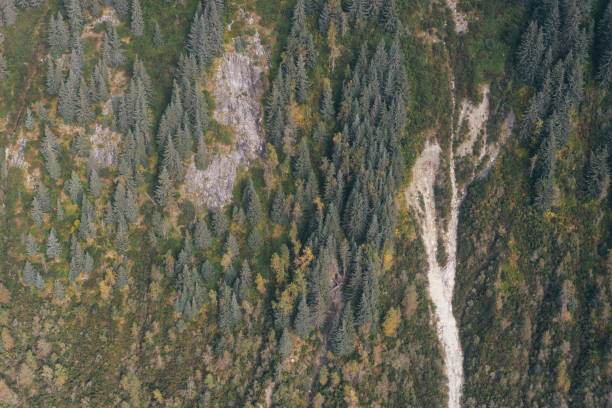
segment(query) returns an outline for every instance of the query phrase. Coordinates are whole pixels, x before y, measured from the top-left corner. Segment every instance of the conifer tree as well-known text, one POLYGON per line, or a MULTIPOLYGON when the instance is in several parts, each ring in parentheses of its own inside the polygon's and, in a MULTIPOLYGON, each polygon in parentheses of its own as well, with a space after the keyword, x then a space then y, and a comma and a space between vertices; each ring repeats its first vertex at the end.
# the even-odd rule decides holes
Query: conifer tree
POLYGON ((223 236, 227 231, 229 227, 227 218, 222 208, 214 208, 212 214, 212 222, 214 231, 216 236, 219 237, 223 236))
POLYGON ((284 212, 284 205, 285 195, 283 190, 282 185, 279 185, 273 199, 270 212, 270 217, 272 221, 276 223, 281 225, 285 223, 286 219, 284 212))
POLYGON ((305 104, 307 100, 307 92, 308 88, 307 81, 307 75, 304 60, 301 54, 298 57, 296 70, 296 85, 297 101, 302 104, 305 104))
POLYGON ((215 270, 214 269, 211 263, 207 260, 205 260, 202 264, 200 270, 201 275, 205 282, 210 283, 212 283, 216 276, 215 270))
POLYGON ((328 81, 326 83, 324 89, 320 112, 321 113, 321 117, 326 123, 330 123, 333 119, 335 114, 331 88, 328 81))
POLYGON ((173 196, 173 189, 172 182, 170 178, 169 174, 165 166, 163 166, 158 179, 158 184, 155 193, 157 201, 160 205, 165 206, 167 205, 169 201, 173 196))
POLYGON ((2 53, 0 53, 0 83, 4 81, 7 77, 8 76, 7 65, 6 61, 2 53))
POLYGON ((158 48, 163 46, 164 44, 164 39, 159 25, 157 21, 154 21, 153 32, 153 42, 154 46, 158 48))
POLYGON ((345 304, 340 320, 333 336, 333 349, 336 354, 341 357, 345 357, 353 352, 355 345, 355 330, 354 326, 353 315, 350 304, 345 304))
POLYGON ((253 228, 250 232, 247 238, 247 244, 250 249, 255 253, 259 253, 263 246, 264 242, 263 238, 261 234, 258 230, 257 228, 253 228))
POLYGON ((124 224, 119 224, 119 226, 116 237, 115 242, 115 247, 120 254, 125 254, 129 246, 129 240, 127 230, 128 229, 122 225, 124 224))
POLYGON ((292 338, 286 326, 283 330, 281 337, 279 341, 279 351, 281 362, 285 360, 290 356, 293 351, 292 338))
POLYGON ((77 121, 81 126, 85 127, 91 122, 93 114, 91 110, 90 102, 89 97, 89 91, 85 82, 83 78, 81 77, 78 100, 77 111, 77 121))
POLYGON ((37 186, 37 191, 36 196, 39 202, 41 211, 44 213, 49 213, 51 210, 51 200, 48 189, 44 183, 40 182, 37 186))
POLYGON ((196 248, 202 250, 206 250, 210 245, 212 240, 205 218, 201 218, 197 221, 194 233, 194 243, 196 248))
POLYGON ((207 168, 209 160, 208 157, 208 149, 205 144, 202 136, 200 135, 198 138, 196 151, 194 159, 197 170, 204 170, 207 168))
POLYGON ((132 34, 138 37, 142 36, 144 31, 144 22, 142 12, 140 5, 139 0, 132 0, 131 26, 131 30, 132 34))
POLYGON ((118 18, 122 21, 123 21, 127 20, 129 11, 129 8, 127 0, 113 0, 113 6, 115 10, 117 13, 118 18))
MULTIPOLYGON (((58 91, 58 85, 60 85, 56 83, 56 70, 53 58, 49 58, 47 74, 46 79, 46 85, 48 94, 52 95, 56 95, 58 91)), ((1 63, 4 59, 0 53, 0 72, 1 70, 1 63)))
POLYGON ((38 197, 35 196, 32 203, 32 207, 31 214, 32 218, 36 223, 39 227, 43 226, 42 225, 43 219, 42 220, 43 214, 40 203, 38 197))
POLYGON ((307 303, 305 294, 303 293, 300 297, 300 301, 298 305, 298 310, 294 322, 294 327, 298 336, 304 340, 309 335, 312 330, 312 322, 309 308, 307 303))
POLYGON ((263 213, 262 206, 257 193, 255 189, 253 184, 252 179, 249 178, 244 194, 244 203, 245 203, 247 219, 252 226, 256 226, 260 221, 263 213))
POLYGON ((26 251, 29 256, 34 257, 38 252, 38 244, 35 239, 31 234, 29 232, 26 238, 26 251))
POLYGON ((172 138, 168 138, 164 152, 162 166, 167 169, 169 175, 173 180, 178 181, 182 181, 184 174, 183 164, 182 163, 179 154, 175 148, 172 138))
POLYGON ((77 97, 75 80, 73 76, 69 76, 60 86, 57 112, 64 121, 66 123, 73 123, 77 112, 77 97))
POLYGON ((24 124, 27 131, 33 131, 34 129, 34 120, 31 109, 28 107, 26 111, 26 115, 25 122, 24 124))
POLYGON ((17 11, 13 0, 2 0, 1 5, 2 10, 3 14, 4 22, 8 27, 16 23, 17 17, 17 11))
POLYGON ((65 216, 64 210, 60 200, 59 197, 56 202, 56 217, 58 221, 63 221, 65 216))
POLYGON ((59 302, 63 300, 65 297, 65 288, 61 281, 57 278, 54 283, 54 299, 59 302))
POLYGON ((47 257, 51 259, 57 259, 61 253, 61 245, 57 237, 54 227, 52 227, 49 234, 47 241, 46 252, 47 257))
MULTIPOLYGON (((121 49, 121 45, 119 37, 116 29, 111 23, 107 23, 102 48, 103 59, 105 64, 110 67, 117 67, 121 66, 124 62, 124 57, 121 49)), ((125 0, 118 0, 123 1, 125 0)))

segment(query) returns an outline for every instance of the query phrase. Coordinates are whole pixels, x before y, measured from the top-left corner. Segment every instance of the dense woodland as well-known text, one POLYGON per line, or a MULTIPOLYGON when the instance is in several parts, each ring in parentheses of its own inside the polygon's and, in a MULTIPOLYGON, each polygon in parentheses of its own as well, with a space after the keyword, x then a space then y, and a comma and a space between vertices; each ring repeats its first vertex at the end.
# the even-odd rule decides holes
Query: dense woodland
MULTIPOLYGON (((470 186, 460 217, 457 281, 454 306, 465 356, 464 406, 602 407, 612 403, 610 321, 610 178, 612 62, 612 1, 540 0, 460 0, 458 9, 469 16, 469 31, 457 35, 447 4, 420 0, 168 0, 0 1, 0 147, 22 155, 0 157, 0 403, 9 406, 262 406, 439 407, 448 404, 443 359, 427 289, 426 262, 418 225, 403 198, 413 164, 428 139, 435 138, 448 152, 454 101, 466 97, 477 100, 479 84, 491 84, 491 112, 487 123, 488 137, 497 137, 504 116, 513 109, 518 123, 491 173, 470 186), (256 30, 268 55, 269 68, 262 73, 263 90, 261 131, 265 146, 260 157, 238 175, 230 205, 204 208, 185 194, 185 175, 190 164, 204 171, 232 138, 232 130, 215 119, 214 73, 222 55, 243 53, 256 30), (116 155, 100 158, 95 136, 103 130, 116 145, 116 155)), ((441 203, 448 199, 447 161, 435 186, 441 203)))

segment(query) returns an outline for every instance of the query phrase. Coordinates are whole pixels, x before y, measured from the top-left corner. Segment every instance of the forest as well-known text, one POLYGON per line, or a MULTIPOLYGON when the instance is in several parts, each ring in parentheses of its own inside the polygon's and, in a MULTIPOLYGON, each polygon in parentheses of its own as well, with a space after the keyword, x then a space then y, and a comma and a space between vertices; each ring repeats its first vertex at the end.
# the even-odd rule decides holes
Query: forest
POLYGON ((608 0, 277 0, 0 0, 0 406, 125 407, 612 407, 611 324, 612 216, 609 192, 612 138, 612 1, 608 0), (421 208, 428 208, 423 196, 406 201, 411 184, 423 177, 415 164, 434 143, 440 151, 433 184, 436 266, 457 265, 449 297, 463 355, 459 406, 450 391, 449 355, 444 346, 432 288, 421 208), (459 200, 454 252, 444 240, 452 227, 452 205, 459 187, 465 193, 459 200), (487 107, 479 129, 476 123, 469 107, 487 107))

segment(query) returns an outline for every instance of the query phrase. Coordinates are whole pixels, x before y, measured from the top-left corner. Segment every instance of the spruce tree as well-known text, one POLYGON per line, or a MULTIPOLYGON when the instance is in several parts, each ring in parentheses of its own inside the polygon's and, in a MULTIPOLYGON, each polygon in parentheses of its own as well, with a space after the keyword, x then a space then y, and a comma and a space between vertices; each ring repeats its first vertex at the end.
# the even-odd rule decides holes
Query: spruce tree
POLYGON ((102 183, 98 175, 98 173, 96 169, 92 169, 92 170, 89 174, 89 191, 92 196, 96 199, 99 198, 102 191, 102 183))
POLYGON ((218 207, 218 208, 213 209, 212 216, 212 222, 214 231, 216 236, 220 237, 225 234, 229 228, 228 221, 223 209, 218 207))
POLYGON ((125 254, 129 246, 129 239, 128 235, 127 228, 122 225, 124 224, 120 224, 118 230, 115 240, 115 247, 120 254, 125 254))
POLYGON ((26 251, 29 256, 34 257, 38 252, 38 244, 33 236, 29 233, 28 234, 26 238, 26 251))
POLYGON ((297 312, 294 322, 294 327, 298 336, 303 339, 306 339, 312 330, 312 322, 309 308, 307 303, 305 294, 303 293, 301 294, 297 312))
POLYGON ((200 135, 198 138, 196 151, 194 159, 197 170, 205 170, 207 167, 209 162, 208 153, 208 149, 205 144, 202 136, 200 135))
POLYGON ((307 101, 307 92, 308 88, 307 81, 307 75, 304 62, 303 56, 300 54, 297 61, 296 82, 296 87, 297 101, 302 104, 305 104, 307 101))
POLYGON ((70 124, 74 122, 77 111, 77 101, 76 86, 74 77, 70 75, 60 86, 57 112, 64 122, 70 124))
POLYGON ((327 83, 326 81, 324 89, 320 112, 321 113, 321 117, 326 123, 330 123, 333 119, 335 115, 334 105, 333 102, 331 88, 328 81, 327 83))
POLYGON ((355 330, 354 326, 353 315, 350 304, 345 304, 340 320, 333 335, 332 344, 334 353, 341 357, 345 357, 353 352, 355 345, 355 330))
POLYGON ((290 356, 293 351, 292 338, 286 326, 283 330, 281 337, 279 341, 279 352, 281 361, 285 360, 290 356))
POLYGON ((154 46, 158 48, 163 46, 164 44, 164 39, 159 25, 157 21, 154 21, 153 40, 153 42, 154 46))
POLYGON ((169 174, 165 166, 163 166, 158 179, 158 184, 155 193, 156 198, 158 203, 163 206, 166 206, 173 195, 173 189, 172 182, 170 178, 169 174))
POLYGON ((2 53, 0 53, 0 83, 4 81, 7 77, 8 76, 7 65, 6 61, 2 53))
POLYGON ((168 138, 168 140, 164 151, 162 164, 164 168, 166 168, 170 177, 176 181, 182 181, 184 174, 183 164, 182 164, 179 153, 175 148, 172 138, 168 138))
POLYGON ((196 248, 202 250, 206 250, 210 245, 212 240, 205 218, 201 218, 197 221, 194 233, 194 243, 196 248))
POLYGON ((44 183, 40 182, 37 186, 37 191, 36 196, 39 202, 41 211, 44 213, 49 213, 52 208, 51 200, 48 189, 44 183))
POLYGON ((113 0, 113 6, 120 20, 123 21, 127 20, 129 11, 129 8, 127 0, 113 0))
POLYGON ((47 241, 46 252, 47 258, 54 259, 58 258, 61 253, 61 245, 57 237, 54 227, 52 227, 49 234, 47 241))
POLYGON ((1 5, 2 10, 3 14, 4 22, 8 27, 16 23, 17 17, 17 11, 13 0, 2 0, 1 5))
POLYGON ((143 35, 144 29, 144 23, 142 11, 139 0, 132 0, 131 27, 131 31, 134 36, 139 37, 143 35))
POLYGON ((26 111, 26 116, 24 125, 25 125, 26 130, 31 132, 32 131, 34 130, 34 120, 31 109, 28 107, 26 111))
POLYGON ((251 226, 256 226, 260 222, 263 212, 262 206, 257 193, 255 189, 253 184, 252 179, 249 178, 244 194, 244 200, 246 211, 247 218, 251 226))
POLYGON ((40 203, 38 197, 35 196, 32 203, 32 207, 31 214, 32 218, 36 223, 39 227, 43 226, 42 225, 43 219, 42 220, 43 214, 40 203))

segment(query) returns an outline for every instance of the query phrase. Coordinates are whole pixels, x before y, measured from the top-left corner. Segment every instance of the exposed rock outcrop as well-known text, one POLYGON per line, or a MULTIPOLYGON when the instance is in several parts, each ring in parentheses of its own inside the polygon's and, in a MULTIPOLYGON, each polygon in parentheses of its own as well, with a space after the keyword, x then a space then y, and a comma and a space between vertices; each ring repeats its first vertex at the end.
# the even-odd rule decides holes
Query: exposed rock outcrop
MULTIPOLYGON (((248 167, 249 162, 261 154, 264 143, 261 133, 262 110, 259 101, 263 93, 261 75, 267 68, 266 54, 260 40, 259 34, 256 30, 253 36, 243 38, 246 44, 245 49, 240 52, 227 50, 216 62, 213 78, 216 106, 213 117, 221 124, 229 126, 234 130, 231 151, 213 155, 209 166, 204 170, 198 170, 193 162, 188 168, 185 179, 185 193, 200 207, 217 207, 226 205, 232 199, 232 193, 239 166, 248 167)), ((248 18, 247 23, 253 24, 253 20, 248 18)))

